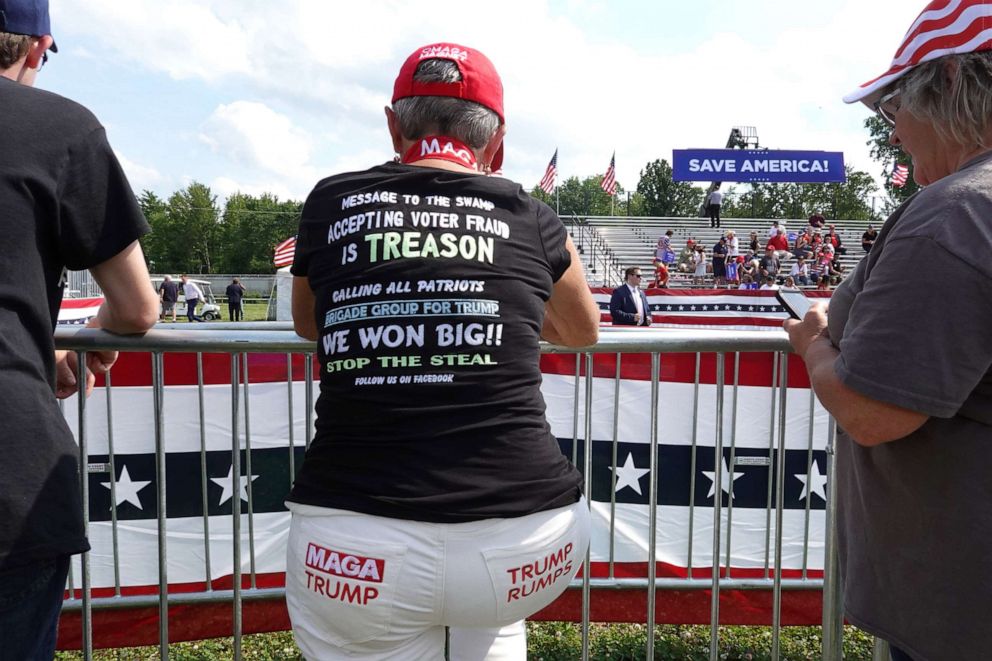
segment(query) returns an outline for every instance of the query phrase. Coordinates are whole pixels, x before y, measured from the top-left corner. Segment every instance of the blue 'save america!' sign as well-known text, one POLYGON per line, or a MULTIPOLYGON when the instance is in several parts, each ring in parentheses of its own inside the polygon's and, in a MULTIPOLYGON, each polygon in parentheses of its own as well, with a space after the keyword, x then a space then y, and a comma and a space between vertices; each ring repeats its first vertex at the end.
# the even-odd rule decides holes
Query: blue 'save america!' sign
POLYGON ((762 182, 830 183, 842 183, 846 181, 843 152, 709 149, 673 150, 673 179, 677 181, 762 182))

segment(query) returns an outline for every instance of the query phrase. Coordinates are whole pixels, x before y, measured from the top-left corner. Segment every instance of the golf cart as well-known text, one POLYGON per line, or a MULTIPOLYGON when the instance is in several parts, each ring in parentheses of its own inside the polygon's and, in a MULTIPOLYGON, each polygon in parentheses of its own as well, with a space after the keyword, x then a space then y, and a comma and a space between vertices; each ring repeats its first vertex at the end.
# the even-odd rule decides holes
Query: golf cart
MULTIPOLYGON (((211 321, 219 319, 221 315, 219 307, 213 294, 210 282, 205 280, 190 278, 189 280, 198 285, 203 294, 202 304, 199 314, 205 321, 211 321)), ((181 280, 176 276, 171 279, 179 286, 179 299, 176 305, 176 310, 177 316, 185 317, 187 314, 186 303, 181 280)), ((160 287, 163 281, 162 277, 156 276, 151 278, 151 282, 157 296, 160 287)))

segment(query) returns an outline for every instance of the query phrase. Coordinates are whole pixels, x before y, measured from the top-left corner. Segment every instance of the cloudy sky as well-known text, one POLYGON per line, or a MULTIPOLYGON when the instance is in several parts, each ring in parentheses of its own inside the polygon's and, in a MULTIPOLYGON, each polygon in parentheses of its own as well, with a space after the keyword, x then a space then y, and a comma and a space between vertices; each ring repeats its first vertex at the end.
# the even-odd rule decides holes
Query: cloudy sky
POLYGON ((485 51, 503 76, 508 129, 504 174, 529 188, 538 182, 556 146, 562 176, 601 174, 615 149, 619 183, 633 189, 646 162, 671 156, 673 148, 722 148, 732 126, 755 126, 763 148, 843 150, 848 163, 879 176, 880 166, 869 159, 862 124, 868 109, 841 103, 843 94, 886 70, 902 36, 925 2, 901 0, 698 0, 694 2, 575 0, 429 0, 340 2, 336 0, 51 0, 53 32, 60 49, 38 78, 38 86, 80 101, 100 117, 136 191, 150 189, 164 196, 194 180, 208 184, 221 198, 237 190, 303 200, 317 179, 341 171, 364 168, 393 157, 383 115, 399 65, 416 47, 436 41, 463 43, 485 51))

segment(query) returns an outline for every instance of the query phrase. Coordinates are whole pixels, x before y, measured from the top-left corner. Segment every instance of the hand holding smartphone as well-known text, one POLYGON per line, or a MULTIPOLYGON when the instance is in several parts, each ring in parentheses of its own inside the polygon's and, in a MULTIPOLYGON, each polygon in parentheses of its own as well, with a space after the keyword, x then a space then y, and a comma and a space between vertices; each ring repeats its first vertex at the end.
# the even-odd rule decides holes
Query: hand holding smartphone
POLYGON ((812 307, 812 303, 801 290, 779 289, 775 291, 776 297, 789 314, 791 318, 801 320, 804 318, 808 310, 812 307))

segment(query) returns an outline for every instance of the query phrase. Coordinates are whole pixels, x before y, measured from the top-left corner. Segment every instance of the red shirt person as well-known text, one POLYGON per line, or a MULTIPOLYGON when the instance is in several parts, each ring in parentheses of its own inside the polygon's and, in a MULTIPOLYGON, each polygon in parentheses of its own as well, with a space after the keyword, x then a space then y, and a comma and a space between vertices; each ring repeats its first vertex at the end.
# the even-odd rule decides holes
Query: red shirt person
POLYGON ((769 239, 766 245, 766 250, 771 249, 775 251, 777 257, 781 259, 789 255, 790 253, 788 239, 783 229, 779 229, 776 234, 769 239))

